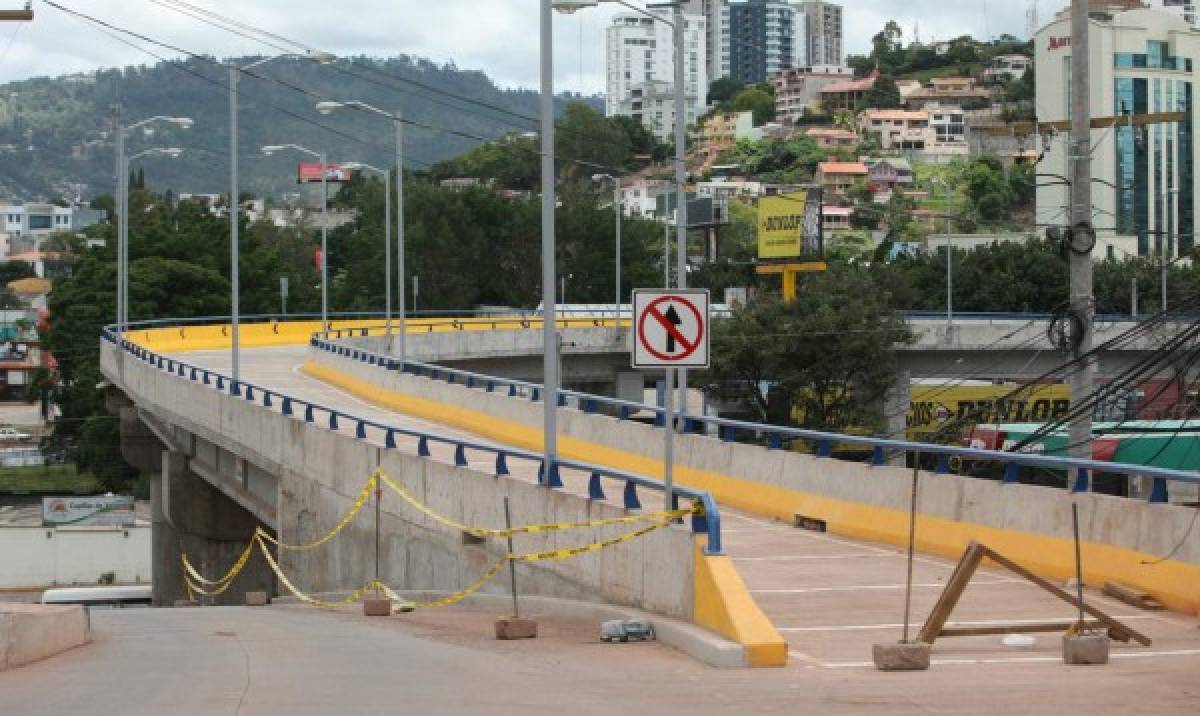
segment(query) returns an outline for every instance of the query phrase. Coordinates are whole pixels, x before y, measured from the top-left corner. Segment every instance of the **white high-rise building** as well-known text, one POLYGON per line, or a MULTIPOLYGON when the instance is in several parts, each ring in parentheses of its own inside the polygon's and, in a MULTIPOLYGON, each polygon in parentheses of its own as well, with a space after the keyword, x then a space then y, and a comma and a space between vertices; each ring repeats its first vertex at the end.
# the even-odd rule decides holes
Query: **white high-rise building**
MULTIPOLYGON (((1157 9, 1116 9, 1092 15, 1090 31, 1091 113, 1093 117, 1185 112, 1186 120, 1137 126, 1119 123, 1110 130, 1093 132, 1093 173, 1098 181, 1093 186, 1094 225, 1100 230, 1100 243, 1115 243, 1118 250, 1145 256, 1165 255, 1172 258, 1189 252, 1195 244, 1195 208, 1200 202, 1200 186, 1195 177, 1196 137, 1200 127, 1200 114, 1193 112, 1195 96, 1195 72, 1200 69, 1200 34, 1178 15, 1157 9)), ((1072 54, 1070 18, 1063 15, 1041 29, 1035 39, 1036 93, 1039 121, 1061 121, 1069 118, 1072 54)), ((1069 222, 1069 186, 1047 181, 1037 188, 1036 222, 1040 226, 1066 226, 1069 222)), ((1069 176, 1068 143, 1061 134, 1047 138, 1048 152, 1037 168, 1040 175, 1069 176)))
MULTIPOLYGON (((664 90, 658 83, 665 83, 672 93, 675 78, 674 57, 675 51, 672 27, 643 15, 629 13, 617 15, 607 30, 606 68, 607 72, 606 115, 613 116, 629 113, 629 101, 633 89, 654 85, 653 95, 661 95, 664 90)), ((702 15, 685 14, 684 41, 685 84, 684 93, 688 100, 688 117, 693 118, 695 112, 706 104, 708 81, 706 66, 706 21, 702 15)))
POLYGON ((842 6, 822 0, 797 0, 793 3, 797 13, 805 15, 806 40, 804 44, 807 56, 796 65, 842 65, 844 56, 843 43, 844 32, 842 6))
POLYGON ((1195 0, 1153 0, 1152 6, 1157 6, 1181 16, 1188 23, 1194 27, 1198 27, 1198 19, 1200 19, 1200 13, 1197 12, 1198 4, 1195 0))

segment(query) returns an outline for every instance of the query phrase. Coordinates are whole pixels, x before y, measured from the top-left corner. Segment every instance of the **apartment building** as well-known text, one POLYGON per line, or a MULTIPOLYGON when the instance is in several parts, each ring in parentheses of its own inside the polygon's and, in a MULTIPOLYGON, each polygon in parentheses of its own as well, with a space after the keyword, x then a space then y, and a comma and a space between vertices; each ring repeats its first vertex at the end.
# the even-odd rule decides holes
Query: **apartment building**
POLYGON ((806 56, 803 64, 816 65, 842 65, 844 56, 843 41, 843 13, 840 5, 820 0, 802 0, 794 3, 795 9, 805 15, 806 34, 805 43, 806 56))
POLYGON ((771 80, 775 87, 776 107, 776 119, 785 125, 797 124, 809 112, 817 112, 821 110, 822 91, 833 84, 853 80, 853 70, 847 67, 832 65, 808 65, 801 67, 781 70, 772 76, 771 80))
MULTIPOLYGON (((606 113, 609 117, 625 113, 620 110, 630 97, 634 87, 644 87, 649 84, 673 86, 675 74, 675 49, 672 27, 640 14, 626 13, 615 16, 606 33, 606 113)), ((706 68, 706 21, 702 15, 685 14, 684 53, 685 94, 698 101, 700 107, 705 104, 709 79, 706 68)))

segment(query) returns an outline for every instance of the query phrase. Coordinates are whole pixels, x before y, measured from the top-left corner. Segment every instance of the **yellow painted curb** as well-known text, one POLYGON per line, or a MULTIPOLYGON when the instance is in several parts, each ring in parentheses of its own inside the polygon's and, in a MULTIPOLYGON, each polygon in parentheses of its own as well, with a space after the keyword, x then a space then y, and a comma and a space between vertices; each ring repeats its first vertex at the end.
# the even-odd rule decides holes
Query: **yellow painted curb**
MULTIPOLYGON (((825 521, 828 532, 852 538, 903 546, 907 545, 907 511, 821 496, 679 465, 675 467, 676 482, 712 493, 720 504, 790 523, 797 513, 825 521)), ((972 540, 980 542, 1047 578, 1066 579, 1074 575, 1074 544, 1067 539, 923 515, 917 519, 917 545, 921 551, 957 559, 972 540)), ((1113 580, 1146 591, 1171 609, 1190 614, 1200 614, 1200 566, 1174 560, 1156 561, 1156 556, 1112 545, 1083 543, 1084 581, 1095 584, 1113 580)), ((309 361, 302 367, 305 373, 384 407, 445 424, 529 450, 542 450, 542 429, 503 420, 484 413, 386 390, 337 370, 309 361)), ((662 477, 662 461, 574 438, 559 436, 559 453, 572 459, 654 477, 662 477)))
POLYGON ((705 555, 706 536, 696 535, 694 539, 695 568, 694 575, 694 623, 742 645, 745 649, 746 665, 752 667, 769 667, 786 666, 788 657, 788 644, 751 596, 730 557, 705 555))

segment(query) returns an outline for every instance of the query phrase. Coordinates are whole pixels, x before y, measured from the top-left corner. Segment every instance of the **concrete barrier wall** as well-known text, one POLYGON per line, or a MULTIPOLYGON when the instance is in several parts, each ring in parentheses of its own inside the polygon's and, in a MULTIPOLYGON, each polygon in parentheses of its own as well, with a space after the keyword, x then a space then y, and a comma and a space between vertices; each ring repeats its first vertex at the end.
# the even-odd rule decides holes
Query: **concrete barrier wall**
POLYGON ((117 584, 149 583, 151 574, 151 529, 147 526, 125 528, 83 527, 58 529, 43 527, 0 527, 0 589, 39 588, 79 584, 84 585, 97 584, 103 574, 112 573, 117 584))
MULTIPOLYGON (((345 434, 328 432, 323 414, 315 425, 284 416, 255 402, 233 399, 209 387, 162 372, 105 344, 102 350, 103 372, 145 411, 213 442, 230 448, 279 476, 276 525, 281 539, 292 544, 307 542, 331 529, 347 511, 370 474, 379 466, 430 507, 453 520, 484 527, 503 527, 503 497, 510 498, 515 523, 578 522, 625 515, 617 506, 379 448, 345 434)), ((519 588, 529 594, 607 602, 690 620, 694 610, 692 539, 685 527, 670 527, 633 542, 566 561, 546 561, 518 566, 519 588)), ((462 534, 416 512, 385 489, 382 503, 380 577, 396 588, 455 591, 470 584, 503 555, 502 545, 464 546, 462 534)), ((330 544, 309 552, 284 552, 283 567, 306 593, 356 588, 374 577, 375 512, 370 508, 330 544)), ((516 537, 518 552, 541 551, 586 544, 635 528, 614 527, 516 537)), ((505 592, 507 579, 495 579, 486 589, 505 592)))
MULTIPOLYGON (((924 551, 957 557, 971 540, 980 541, 1046 576, 1064 579, 1074 574, 1070 504, 1080 504, 1085 576, 1090 582, 1119 581, 1150 592, 1176 610, 1200 613, 1200 539, 1187 538, 1195 517, 1195 509, 1094 494, 1072 495, 1065 490, 923 473, 919 507, 918 542, 924 551)), ((791 522, 797 514, 823 521, 832 533, 899 544, 906 543, 911 470, 854 463, 688 435, 676 440, 677 481, 712 492, 722 504, 791 522)), ((310 364, 350 378, 342 387, 353 390, 355 381, 371 386, 359 396, 376 401, 383 395, 396 395, 406 411, 533 449, 541 448, 542 404, 383 369, 314 349, 310 364)), ((568 457, 651 475, 661 475, 662 431, 643 424, 563 409, 559 411, 560 451, 568 457)))
POLYGON ((84 644, 90 641, 90 622, 85 608, 77 605, 54 605, 0 604, 0 671, 32 663, 84 644))

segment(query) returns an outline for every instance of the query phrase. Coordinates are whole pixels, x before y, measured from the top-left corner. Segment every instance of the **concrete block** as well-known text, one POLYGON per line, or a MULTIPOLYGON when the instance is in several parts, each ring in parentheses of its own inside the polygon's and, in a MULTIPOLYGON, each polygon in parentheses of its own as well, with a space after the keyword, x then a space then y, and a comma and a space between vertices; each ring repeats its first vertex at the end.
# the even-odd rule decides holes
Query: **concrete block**
POLYGON ((23 604, 0 604, 0 671, 32 663, 84 644, 90 641, 90 623, 87 611, 83 606, 23 604))
POLYGON ((390 599, 384 599, 368 598, 363 600, 363 610, 364 616, 373 617, 383 617, 390 616, 392 612, 392 603, 390 599))
POLYGON ((1107 664, 1109 660, 1109 639, 1107 634, 1063 635, 1063 659, 1065 664, 1072 665, 1096 665, 1107 664))
POLYGON ((513 617, 499 618, 495 623, 495 630, 496 638, 500 640, 506 640, 529 639, 537 637, 537 622, 529 619, 513 617))
POLYGON ((264 591, 251 591, 245 593, 245 602, 246 606, 266 606, 270 604, 270 596, 264 591))
POLYGON ((883 671, 920 671, 927 670, 930 665, 931 646, 920 642, 873 644, 873 660, 877 669, 883 671))

